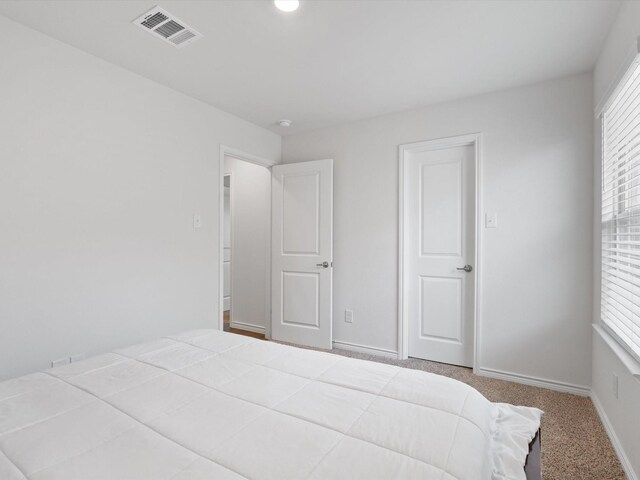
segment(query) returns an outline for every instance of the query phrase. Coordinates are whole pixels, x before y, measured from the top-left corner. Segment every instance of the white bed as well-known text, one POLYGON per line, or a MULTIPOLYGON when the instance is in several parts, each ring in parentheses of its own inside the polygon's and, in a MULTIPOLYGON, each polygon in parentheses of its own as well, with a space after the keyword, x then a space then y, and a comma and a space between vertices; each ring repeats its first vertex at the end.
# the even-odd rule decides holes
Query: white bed
POLYGON ((212 330, 198 330, 130 347, 57 368, 0 383, 0 479, 5 480, 108 480, 337 479, 436 479, 440 480, 524 479, 523 468, 529 445, 539 427, 540 410, 491 403, 470 386, 438 375, 287 346, 212 330))

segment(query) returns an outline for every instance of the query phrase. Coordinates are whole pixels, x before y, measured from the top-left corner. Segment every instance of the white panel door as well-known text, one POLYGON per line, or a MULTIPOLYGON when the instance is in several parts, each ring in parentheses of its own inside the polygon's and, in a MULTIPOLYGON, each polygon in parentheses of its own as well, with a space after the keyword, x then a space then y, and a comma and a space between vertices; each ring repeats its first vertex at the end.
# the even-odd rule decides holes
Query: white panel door
POLYGON ((332 348, 332 227, 333 163, 331 159, 291 164, 277 165, 272 168, 272 318, 271 337, 276 340, 323 348, 332 348))
POLYGON ((432 150, 420 149, 405 151, 405 274, 408 323, 408 356, 463 366, 473 366, 473 340, 475 239, 475 146, 467 145, 432 150))

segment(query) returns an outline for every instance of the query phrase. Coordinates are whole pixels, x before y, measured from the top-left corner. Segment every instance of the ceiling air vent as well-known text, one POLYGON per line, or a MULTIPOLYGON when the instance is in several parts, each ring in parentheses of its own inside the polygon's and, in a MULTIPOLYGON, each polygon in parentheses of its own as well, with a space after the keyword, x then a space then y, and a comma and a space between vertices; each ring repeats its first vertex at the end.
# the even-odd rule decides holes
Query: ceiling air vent
POLYGON ((161 8, 157 6, 135 20, 134 23, 146 31, 163 40, 179 48, 189 44, 201 37, 201 34, 177 18, 161 8))

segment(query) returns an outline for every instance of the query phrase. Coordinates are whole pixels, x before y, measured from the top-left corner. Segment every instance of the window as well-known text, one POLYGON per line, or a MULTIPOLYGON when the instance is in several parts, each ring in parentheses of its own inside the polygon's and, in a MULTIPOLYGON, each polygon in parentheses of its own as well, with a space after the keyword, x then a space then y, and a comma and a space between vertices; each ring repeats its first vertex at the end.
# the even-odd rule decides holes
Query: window
POLYGON ((602 250, 601 254, 602 262, 601 317, 603 323, 636 358, 640 360, 640 64, 635 62, 604 110, 602 118, 602 250))

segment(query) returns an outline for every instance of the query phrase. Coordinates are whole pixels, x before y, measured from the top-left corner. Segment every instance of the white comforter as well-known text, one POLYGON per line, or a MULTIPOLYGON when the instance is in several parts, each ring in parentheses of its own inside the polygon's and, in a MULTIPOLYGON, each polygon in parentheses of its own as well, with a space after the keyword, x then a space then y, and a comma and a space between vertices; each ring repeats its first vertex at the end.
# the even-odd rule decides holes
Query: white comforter
POLYGON ((130 347, 72 364, 0 383, 0 480, 108 480, 337 479, 436 479, 441 480, 524 479, 523 467, 529 443, 539 426, 540 410, 491 403, 471 387, 443 376, 281 345, 211 330, 199 330, 130 347))

